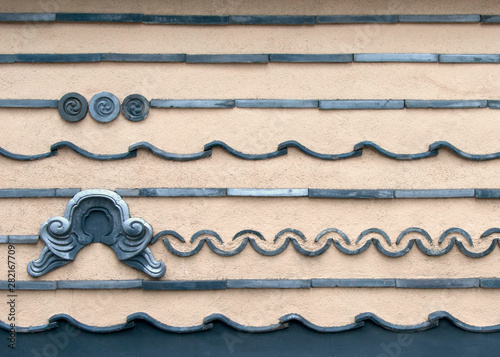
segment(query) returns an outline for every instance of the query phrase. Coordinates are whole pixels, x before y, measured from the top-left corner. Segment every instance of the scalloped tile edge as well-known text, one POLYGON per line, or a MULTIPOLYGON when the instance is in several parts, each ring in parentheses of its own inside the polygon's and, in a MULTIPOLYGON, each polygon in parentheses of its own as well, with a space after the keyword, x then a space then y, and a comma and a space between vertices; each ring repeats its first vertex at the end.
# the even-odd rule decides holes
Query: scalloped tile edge
MULTIPOLYGON (((326 327, 317 325, 304 318, 300 314, 290 313, 279 318, 279 323, 266 326, 248 326, 240 324, 222 314, 216 313, 203 318, 203 324, 185 327, 177 327, 164 324, 144 312, 135 313, 128 316, 125 323, 104 327, 90 326, 81 322, 66 314, 59 314, 51 317, 48 324, 29 327, 16 327, 16 333, 29 333, 42 332, 57 328, 58 321, 64 321, 83 331, 100 334, 120 331, 133 328, 137 320, 145 321, 157 329, 173 333, 189 333, 202 332, 213 328, 213 322, 220 322, 235 330, 248 333, 266 333, 286 329, 291 321, 297 322, 313 331, 323 333, 336 333, 361 328, 369 321, 387 330, 395 332, 418 332, 427 330, 438 326, 441 319, 449 320, 456 327, 465 331, 477 333, 492 333, 500 331, 500 324, 487 326, 475 326, 467 324, 445 311, 437 311, 429 314, 427 321, 412 325, 401 325, 391 323, 370 312, 355 315, 354 323, 342 326, 334 326, 326 327)), ((0 320, 0 329, 9 331, 11 326, 0 320)))
POLYGON ((95 154, 83 149, 69 141, 62 141, 51 145, 50 151, 42 154, 28 155, 15 154, 0 147, 0 155, 10 159, 21 161, 31 161, 48 158, 57 155, 58 149, 67 148, 82 156, 93 160, 108 161, 127 159, 136 157, 138 149, 144 149, 156 156, 163 159, 175 161, 190 161, 197 160, 212 156, 212 149, 219 148, 240 159, 249 160, 265 160, 287 155, 289 148, 294 148, 311 157, 323 160, 337 160, 348 159, 361 156, 364 148, 369 148, 388 158, 398 160, 417 160, 437 156, 439 152, 439 149, 446 148, 459 157, 464 159, 476 161, 484 161, 498 159, 500 158, 500 152, 485 154, 472 154, 464 152, 448 142, 444 141, 438 141, 429 145, 429 150, 424 152, 413 154, 399 154, 390 152, 370 141, 364 141, 355 145, 353 151, 339 154, 323 154, 313 151, 296 141, 290 140, 279 144, 277 150, 269 153, 261 154, 247 154, 236 150, 222 141, 213 141, 205 145, 203 151, 191 154, 178 154, 166 152, 147 142, 140 142, 130 145, 128 152, 116 154, 95 154))
MULTIPOLYGON (((287 236, 279 247, 273 250, 267 250, 260 247, 256 239, 247 234, 252 234, 265 240, 259 232, 246 230, 237 233, 232 240, 243 237, 238 247, 228 251, 217 247, 210 238, 204 237, 200 239, 195 247, 189 251, 182 251, 175 248, 169 238, 164 238, 163 241, 168 251, 173 254, 180 257, 189 257, 198 253, 205 244, 216 254, 222 256, 233 256, 241 252, 249 243, 257 253, 267 256, 274 256, 283 252, 291 243, 298 253, 311 257, 318 256, 326 252, 332 245, 344 254, 355 255, 362 253, 373 243, 379 252, 388 257, 395 258, 404 256, 416 245, 423 253, 429 256, 441 256, 447 253, 456 245, 463 254, 471 258, 481 258, 491 253, 497 245, 500 245, 500 238, 493 238, 490 244, 483 252, 474 252, 467 249, 465 244, 457 239, 457 235, 463 236, 469 246, 473 246, 473 241, 469 234, 462 229, 454 227, 446 230, 440 235, 437 243, 441 244, 448 236, 453 235, 447 245, 440 250, 430 249, 424 244, 422 239, 413 238, 408 241, 407 245, 398 251, 388 251, 381 244, 379 238, 371 238, 365 241, 361 247, 352 250, 340 243, 342 239, 344 243, 351 245, 351 240, 341 230, 334 228, 325 229, 316 236, 315 243, 330 233, 338 234, 339 238, 328 238, 319 249, 312 251, 303 248, 299 240, 294 235, 298 236, 305 242, 305 236, 299 231, 292 229, 285 229, 276 234, 274 242, 286 234, 293 234, 292 236, 287 236)), ((412 233, 417 233, 423 236, 424 240, 432 244, 433 240, 425 230, 415 227, 411 227, 402 231, 395 240, 398 246, 405 235, 412 233)), ((363 230, 356 240, 356 244, 369 234, 379 234, 388 245, 393 245, 389 236, 382 230, 375 228, 363 230)), ((186 240, 177 231, 165 230, 156 234, 152 239, 151 245, 164 236, 172 236, 180 242, 185 244, 186 240)), ((189 241, 193 243, 199 236, 210 235, 221 243, 223 241, 218 234, 211 231, 203 230, 195 233, 189 241)), ((485 231, 480 238, 484 238, 495 233, 500 233, 500 228, 492 228, 485 231)))

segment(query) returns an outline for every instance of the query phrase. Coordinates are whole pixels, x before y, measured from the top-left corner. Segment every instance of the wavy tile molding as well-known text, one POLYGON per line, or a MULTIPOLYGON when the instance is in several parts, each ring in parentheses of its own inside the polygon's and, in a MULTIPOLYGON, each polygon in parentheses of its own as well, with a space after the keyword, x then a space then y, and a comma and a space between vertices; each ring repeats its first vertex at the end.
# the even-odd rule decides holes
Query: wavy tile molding
POLYGON ((412 154, 400 154, 391 152, 370 141, 361 142, 356 144, 351 152, 335 154, 324 154, 313 151, 296 141, 290 140, 279 144, 277 150, 269 153, 261 154, 249 154, 238 151, 221 141, 213 141, 205 145, 203 151, 191 154, 180 154, 167 152, 147 142, 139 142, 129 146, 128 152, 116 154, 95 154, 86 150, 71 142, 67 141, 58 142, 50 146, 50 151, 43 153, 31 155, 25 155, 13 153, 0 147, 0 155, 10 159, 22 161, 30 161, 48 158, 57 155, 58 149, 63 148, 67 148, 82 156, 92 160, 109 161, 126 159, 136 157, 138 149, 144 149, 150 152, 154 155, 165 160, 180 161, 190 161, 202 159, 212 156, 212 148, 220 148, 237 158, 245 160, 265 160, 287 155, 289 147, 297 149, 306 155, 323 160, 338 160, 349 159, 361 156, 364 148, 369 148, 374 150, 383 156, 397 160, 418 160, 433 157, 439 155, 439 149, 444 148, 449 150, 459 157, 464 159, 476 161, 497 160, 500 156, 500 152, 485 154, 473 154, 462 151, 447 141, 438 141, 429 145, 429 149, 424 152, 412 154))
MULTIPOLYGON (((125 323, 118 325, 103 327, 85 325, 65 313, 53 316, 49 319, 49 323, 45 325, 29 327, 17 327, 17 332, 24 333, 30 333, 46 331, 56 328, 58 323, 63 321, 67 322, 84 331, 94 333, 110 333, 131 328, 133 328, 135 320, 141 320, 146 321, 154 327, 165 332, 180 333, 189 333, 200 332, 212 329, 214 322, 222 322, 235 330, 250 333, 266 333, 288 328, 289 322, 296 321, 312 331, 324 333, 336 333, 343 332, 363 327, 368 320, 384 329, 395 332, 419 332, 438 327, 440 320, 445 319, 449 321, 456 327, 468 332, 485 333, 500 332, 500 325, 484 326, 473 326, 465 323, 456 318, 449 313, 444 311, 437 311, 430 314, 427 321, 413 325, 399 325, 388 322, 374 314, 369 312, 360 314, 355 317, 355 322, 347 325, 326 327, 316 325, 300 315, 293 313, 282 316, 277 324, 259 327, 247 326, 237 323, 226 316, 218 313, 205 317, 202 324, 196 326, 182 327, 169 326, 157 320, 145 313, 136 313, 128 316, 125 323)), ((0 329, 8 331, 10 327, 5 323, 0 320, 0 329)))
MULTIPOLYGON (((284 315, 273 324, 262 326, 250 326, 242 324, 223 314, 217 313, 206 316, 199 325, 175 326, 166 324, 143 312, 131 313, 123 323, 107 327, 87 325, 67 314, 59 314, 52 316, 47 324, 17 329, 19 343, 16 352, 36 357, 57 355, 78 357, 103 355, 103 350, 109 355, 132 356, 142 356, 147 346, 147 354, 165 355, 166 350, 172 356, 226 356, 231 355, 244 356, 269 355, 281 357, 288 356, 409 356, 413 357, 426 355, 455 356, 461 355, 474 356, 478 350, 492 356, 498 352, 496 342, 499 326, 474 326, 467 324, 445 311, 435 311, 423 322, 411 325, 399 325, 386 321, 375 313, 369 312, 358 314, 353 322, 340 326, 319 326, 296 312, 284 315)), ((0 334, 6 338, 11 329, 6 323, 0 323, 0 334)))
MULTIPOLYGON (((334 228, 325 229, 317 235, 314 241, 315 250, 310 244, 308 248, 304 247, 307 241, 305 236, 299 230, 285 229, 276 234, 271 249, 262 248, 258 242, 267 240, 259 232, 252 230, 246 230, 238 232, 231 241, 240 240, 239 244, 234 249, 229 249, 217 233, 209 230, 204 230, 196 232, 187 243, 185 239, 175 231, 166 230, 159 233, 152 239, 155 241, 162 237, 166 248, 172 253, 181 257, 187 257, 197 254, 205 244, 215 253, 222 256, 233 256, 241 252, 249 243, 257 253, 267 256, 274 256, 284 252, 291 242, 297 252, 306 256, 318 256, 324 253, 333 245, 341 252, 350 255, 357 255, 368 249, 373 242, 378 251, 388 257, 401 257, 407 254, 415 244, 424 253, 429 256, 441 256, 447 253, 456 245, 462 253, 471 258, 479 258, 490 254, 500 242, 500 238, 495 238, 490 241, 486 249, 479 251, 474 248, 474 244, 469 234, 461 228, 450 228, 442 233, 436 243, 426 231, 420 228, 410 227, 401 232, 393 245, 389 236, 381 229, 373 228, 364 230, 353 243, 341 230, 334 228), (406 245, 399 245, 406 236, 415 236, 416 234, 424 238, 411 238, 406 245), (174 237, 178 244, 173 244, 168 236, 174 237), (179 243, 187 248, 178 249, 179 243), (450 236, 450 241, 444 244, 442 243, 450 236), (464 244, 458 237, 460 237, 468 243, 464 244), (373 235, 379 236, 383 239, 373 237, 373 235), (201 239, 195 244, 196 240, 201 237, 201 239)), ((481 238, 485 238, 491 235, 500 233, 500 228, 492 228, 482 233, 481 238)))
POLYGON ((115 192, 104 190, 87 190, 77 194, 68 203, 63 217, 52 217, 40 227, 40 236, 46 245, 42 251, 40 257, 28 264, 28 272, 33 276, 38 277, 67 264, 75 260, 77 253, 85 246, 92 243, 102 243, 111 247, 122 262, 153 277, 162 277, 166 271, 164 263, 155 261, 151 250, 147 247, 153 238, 151 226, 140 218, 130 218, 127 204, 115 192))

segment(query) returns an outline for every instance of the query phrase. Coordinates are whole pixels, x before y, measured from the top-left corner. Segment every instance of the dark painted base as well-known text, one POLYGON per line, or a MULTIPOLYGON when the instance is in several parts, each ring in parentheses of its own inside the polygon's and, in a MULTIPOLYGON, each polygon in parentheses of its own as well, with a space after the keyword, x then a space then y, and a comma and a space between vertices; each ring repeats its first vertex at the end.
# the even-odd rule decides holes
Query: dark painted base
POLYGON ((102 334, 84 332, 63 321, 58 321, 58 327, 52 330, 36 333, 17 333, 15 351, 8 347, 8 332, 0 330, 0 356, 69 356, 74 357, 85 356, 150 356, 154 355, 169 356, 287 356, 370 356, 383 357, 410 356, 498 356, 500 347, 500 332, 492 333, 474 333, 461 330, 446 320, 441 320, 438 326, 427 331, 408 333, 391 332, 368 321, 364 327, 346 332, 334 333, 321 333, 313 331, 292 320, 287 329, 264 333, 249 333, 239 332, 221 322, 215 322, 213 329, 202 332, 183 334, 177 334, 159 330, 144 321, 135 321, 135 327, 117 332, 102 334))

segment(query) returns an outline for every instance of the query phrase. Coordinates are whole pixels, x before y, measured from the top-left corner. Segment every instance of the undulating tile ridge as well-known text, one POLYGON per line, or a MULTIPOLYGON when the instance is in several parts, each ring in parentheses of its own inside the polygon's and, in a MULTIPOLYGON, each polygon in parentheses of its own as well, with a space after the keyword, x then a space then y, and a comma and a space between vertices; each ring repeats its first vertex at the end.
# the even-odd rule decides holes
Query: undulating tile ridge
MULTIPOLYGON (((205 317, 200 325, 185 327, 178 327, 167 325, 153 318, 148 314, 140 312, 129 315, 125 323, 107 327, 90 326, 81 322, 66 314, 59 314, 51 317, 48 324, 29 327, 16 327, 16 333, 32 333, 45 331, 57 328, 58 322, 63 321, 67 322, 83 331, 94 333, 110 333, 133 328, 136 320, 144 320, 156 328, 167 332, 180 333, 190 333, 206 331, 213 328, 213 323, 221 322, 237 331, 253 333, 260 333, 271 332, 288 328, 290 322, 295 321, 316 332, 329 333, 336 333, 361 328, 369 321, 385 329, 396 332, 415 332, 424 331, 438 326, 440 320, 446 319, 458 328, 469 332, 488 333, 500 331, 500 325, 482 326, 475 326, 464 323, 446 311, 437 311, 430 314, 427 321, 412 325, 401 325, 388 322, 373 313, 368 312, 357 315, 351 324, 340 326, 319 326, 307 320, 299 314, 292 313, 282 316, 278 323, 266 326, 249 326, 243 325, 229 318, 223 314, 216 313, 205 317)), ((0 321, 0 329, 9 331, 10 327, 7 323, 0 321)))
POLYGON ((216 232, 208 230, 202 230, 195 233, 188 241, 174 230, 165 230, 156 234, 153 239, 153 243, 162 238, 168 251, 180 257, 189 257, 195 255, 206 245, 215 253, 222 256, 233 256, 243 251, 248 244, 259 254, 267 256, 274 256, 282 253, 291 244, 297 252, 303 255, 312 257, 321 255, 333 246, 341 252, 350 255, 356 255, 365 251, 373 244, 379 252, 388 257, 395 258, 404 256, 416 245, 423 253, 429 256, 441 256, 446 254, 456 245, 461 252, 471 258, 481 258, 491 253, 500 242, 500 238, 488 239, 491 235, 500 233, 500 228, 492 228, 485 231, 479 238, 488 242, 481 248, 475 248, 473 240, 469 233, 462 229, 454 227, 446 230, 435 240, 423 228, 411 227, 402 231, 398 236, 395 242, 391 241, 389 235, 381 229, 375 228, 365 229, 353 242, 344 232, 336 228, 328 228, 319 233, 314 240, 314 244, 308 244, 305 235, 298 230, 288 228, 276 233, 271 247, 262 248, 262 242, 269 243, 260 232, 253 230, 244 230, 239 232, 232 238, 231 242, 240 240, 236 247, 227 248, 227 245, 216 232), (412 237, 405 243, 401 243, 406 236, 412 237))
POLYGON ((140 142, 130 145, 127 152, 115 154, 96 154, 86 150, 75 144, 69 141, 61 141, 51 145, 50 151, 33 155, 17 154, 0 147, 0 155, 10 159, 21 161, 31 161, 49 158, 53 156, 57 155, 59 149, 66 148, 85 158, 102 161, 109 161, 127 159, 136 157, 138 149, 145 149, 160 158, 173 161, 192 161, 206 158, 211 156, 214 148, 218 148, 223 150, 237 158, 245 160, 266 160, 282 156, 288 154, 288 148, 292 148, 297 149, 307 156, 323 160, 336 160, 349 159, 361 156, 365 148, 373 150, 381 155, 391 159, 400 160, 417 160, 438 156, 440 148, 449 150, 457 156, 463 159, 478 161, 494 160, 500 158, 500 152, 484 154, 472 154, 461 150, 452 144, 446 141, 437 141, 429 145, 428 150, 423 152, 411 154, 405 154, 393 153, 370 141, 357 142, 352 151, 344 153, 330 154, 319 153, 307 148, 299 142, 294 140, 279 143, 277 150, 272 152, 261 154, 256 154, 244 153, 233 148, 229 145, 222 141, 213 141, 205 145, 202 151, 190 154, 178 154, 165 151, 147 142, 140 142))

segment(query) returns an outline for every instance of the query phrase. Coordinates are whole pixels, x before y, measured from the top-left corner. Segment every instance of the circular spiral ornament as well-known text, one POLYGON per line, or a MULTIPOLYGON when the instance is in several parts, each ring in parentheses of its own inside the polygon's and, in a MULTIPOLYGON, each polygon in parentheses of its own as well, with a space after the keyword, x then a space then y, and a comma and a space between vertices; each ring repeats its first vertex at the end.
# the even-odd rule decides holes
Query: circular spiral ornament
POLYGON ((92 117, 98 121, 103 123, 107 123, 115 119, 118 115, 120 111, 120 105, 119 101, 117 97, 111 93, 107 92, 102 92, 93 96, 89 104, 89 111, 92 117))
POLYGON ((123 100, 122 105, 122 113, 128 120, 136 122, 144 120, 148 116, 150 107, 150 103, 144 96, 137 94, 133 94, 128 96, 123 100))
POLYGON ((71 92, 66 94, 59 100, 58 105, 58 110, 61 117, 65 120, 71 122, 76 122, 82 120, 86 116, 88 109, 88 102, 83 96, 78 93, 71 92))

